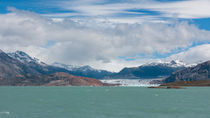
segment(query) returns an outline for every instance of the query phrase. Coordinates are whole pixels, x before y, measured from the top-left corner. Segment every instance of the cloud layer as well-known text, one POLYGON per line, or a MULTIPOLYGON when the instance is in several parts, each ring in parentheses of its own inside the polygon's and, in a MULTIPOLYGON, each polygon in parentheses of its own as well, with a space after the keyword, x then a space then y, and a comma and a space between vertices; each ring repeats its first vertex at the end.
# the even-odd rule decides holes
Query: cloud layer
MULTIPOLYGON (((177 50, 180 51, 185 50, 190 47, 196 42, 210 42, 210 31, 200 30, 195 26, 186 22, 178 22, 176 21, 170 24, 162 23, 154 23, 130 24, 107 22, 97 22, 91 19, 86 22, 74 21, 69 19, 59 20, 54 20, 43 17, 35 13, 10 8, 11 13, 3 14, 0 15, 0 46, 3 50, 7 51, 24 50, 32 56, 39 58, 43 61, 49 63, 56 62, 54 61, 70 64, 83 65, 87 64, 97 68, 107 69, 113 71, 117 71, 126 66, 137 66, 148 61, 154 57, 154 53, 163 54, 171 54, 172 55, 178 53, 177 50), (134 61, 128 61, 119 57, 132 58, 134 61)), ((177 56, 197 53, 199 52, 190 51, 176 55, 177 56)), ((198 47, 200 52, 207 49, 198 47)), ((207 55, 200 53, 199 57, 205 56, 207 55)), ((191 49, 196 51, 196 47, 195 48, 191 49)), ((190 62, 194 62, 193 58, 190 62)), ((188 58, 187 56, 182 59, 188 58)), ((201 59, 207 59, 206 57, 201 59)))
POLYGON ((193 47, 186 51, 181 52, 177 54, 171 55, 173 56, 168 57, 168 59, 174 59, 183 60, 184 62, 188 62, 189 64, 193 63, 197 63, 202 62, 208 60, 210 60, 210 44, 205 44, 201 45, 198 46, 194 47, 193 47))

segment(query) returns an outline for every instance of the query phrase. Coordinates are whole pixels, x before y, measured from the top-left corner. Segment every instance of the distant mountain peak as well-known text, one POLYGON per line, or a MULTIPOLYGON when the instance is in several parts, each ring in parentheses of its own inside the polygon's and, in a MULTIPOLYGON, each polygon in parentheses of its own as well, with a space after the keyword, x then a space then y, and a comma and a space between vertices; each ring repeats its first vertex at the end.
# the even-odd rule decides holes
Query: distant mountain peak
POLYGON ((142 65, 143 66, 156 66, 160 65, 170 67, 187 67, 189 66, 185 63, 179 60, 178 60, 164 61, 160 60, 156 62, 147 63, 142 65))
POLYGON ((31 57, 27 54, 25 52, 21 51, 18 50, 18 51, 10 53, 8 53, 9 56, 13 58, 17 59, 22 62, 36 62, 36 60, 31 57))
POLYGON ((178 60, 171 60, 170 63, 171 65, 177 67, 182 66, 186 67, 188 65, 182 61, 178 60))

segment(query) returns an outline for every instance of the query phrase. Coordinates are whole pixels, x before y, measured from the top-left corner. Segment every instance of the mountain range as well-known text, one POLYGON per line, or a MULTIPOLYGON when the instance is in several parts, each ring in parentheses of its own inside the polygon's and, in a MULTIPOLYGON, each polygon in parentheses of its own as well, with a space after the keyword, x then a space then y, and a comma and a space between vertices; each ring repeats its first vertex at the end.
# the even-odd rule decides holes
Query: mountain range
POLYGON ((14 59, 16 59, 25 64, 32 67, 42 71, 42 73, 47 73, 42 70, 47 70, 48 75, 49 73, 58 72, 64 72, 77 76, 87 77, 91 78, 102 79, 143 79, 158 78, 167 77, 172 74, 171 73, 189 66, 184 63, 180 61, 176 60, 173 60, 169 62, 155 62, 142 65, 138 67, 125 68, 121 70, 122 71, 116 73, 103 70, 95 69, 87 65, 85 66, 77 66, 64 64, 56 62, 50 65, 46 64, 45 63, 40 61, 39 59, 30 57, 29 55, 24 52, 20 51, 17 51, 12 53, 8 53, 8 55, 14 59))
POLYGON ((98 70, 93 68, 89 66, 75 66, 58 63, 54 63, 50 65, 40 61, 39 59, 33 58, 24 52, 18 51, 11 53, 6 53, 0 50, 0 85, 26 86, 32 85, 33 86, 110 86, 109 84, 105 84, 98 80, 103 78, 114 79, 133 79, 162 78, 166 78, 160 81, 166 85, 210 85, 210 61, 205 62, 197 65, 196 66, 188 65, 184 63, 177 60, 173 60, 169 62, 162 62, 150 63, 142 65, 138 67, 126 68, 122 69, 119 73, 114 73, 104 70, 98 70))
POLYGON ((172 73, 172 72, 179 70, 187 67, 190 66, 180 61, 176 60, 173 60, 169 62, 155 62, 142 65, 138 67, 125 68, 121 70, 121 71, 110 76, 109 78, 122 79, 140 79, 163 78, 170 76, 172 73))

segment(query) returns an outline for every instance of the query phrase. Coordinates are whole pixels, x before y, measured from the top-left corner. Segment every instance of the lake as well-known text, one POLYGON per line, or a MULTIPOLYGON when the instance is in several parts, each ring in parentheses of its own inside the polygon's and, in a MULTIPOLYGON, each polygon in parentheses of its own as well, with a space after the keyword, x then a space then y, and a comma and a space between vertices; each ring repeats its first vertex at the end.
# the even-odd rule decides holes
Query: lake
POLYGON ((151 89, 144 87, 0 87, 0 118, 210 118, 210 88, 206 87, 191 87, 184 89, 151 89))

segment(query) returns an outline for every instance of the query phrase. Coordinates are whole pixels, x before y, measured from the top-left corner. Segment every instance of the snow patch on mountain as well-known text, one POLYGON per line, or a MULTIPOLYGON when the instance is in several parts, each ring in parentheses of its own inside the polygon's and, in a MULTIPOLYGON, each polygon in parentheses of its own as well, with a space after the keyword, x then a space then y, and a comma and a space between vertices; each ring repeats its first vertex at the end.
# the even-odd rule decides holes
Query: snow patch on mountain
POLYGON ((36 58, 33 58, 29 56, 29 55, 22 51, 15 51, 17 52, 8 53, 9 56, 13 58, 18 60, 23 63, 28 63, 32 62, 45 66, 43 65, 47 65, 45 63, 36 58))

